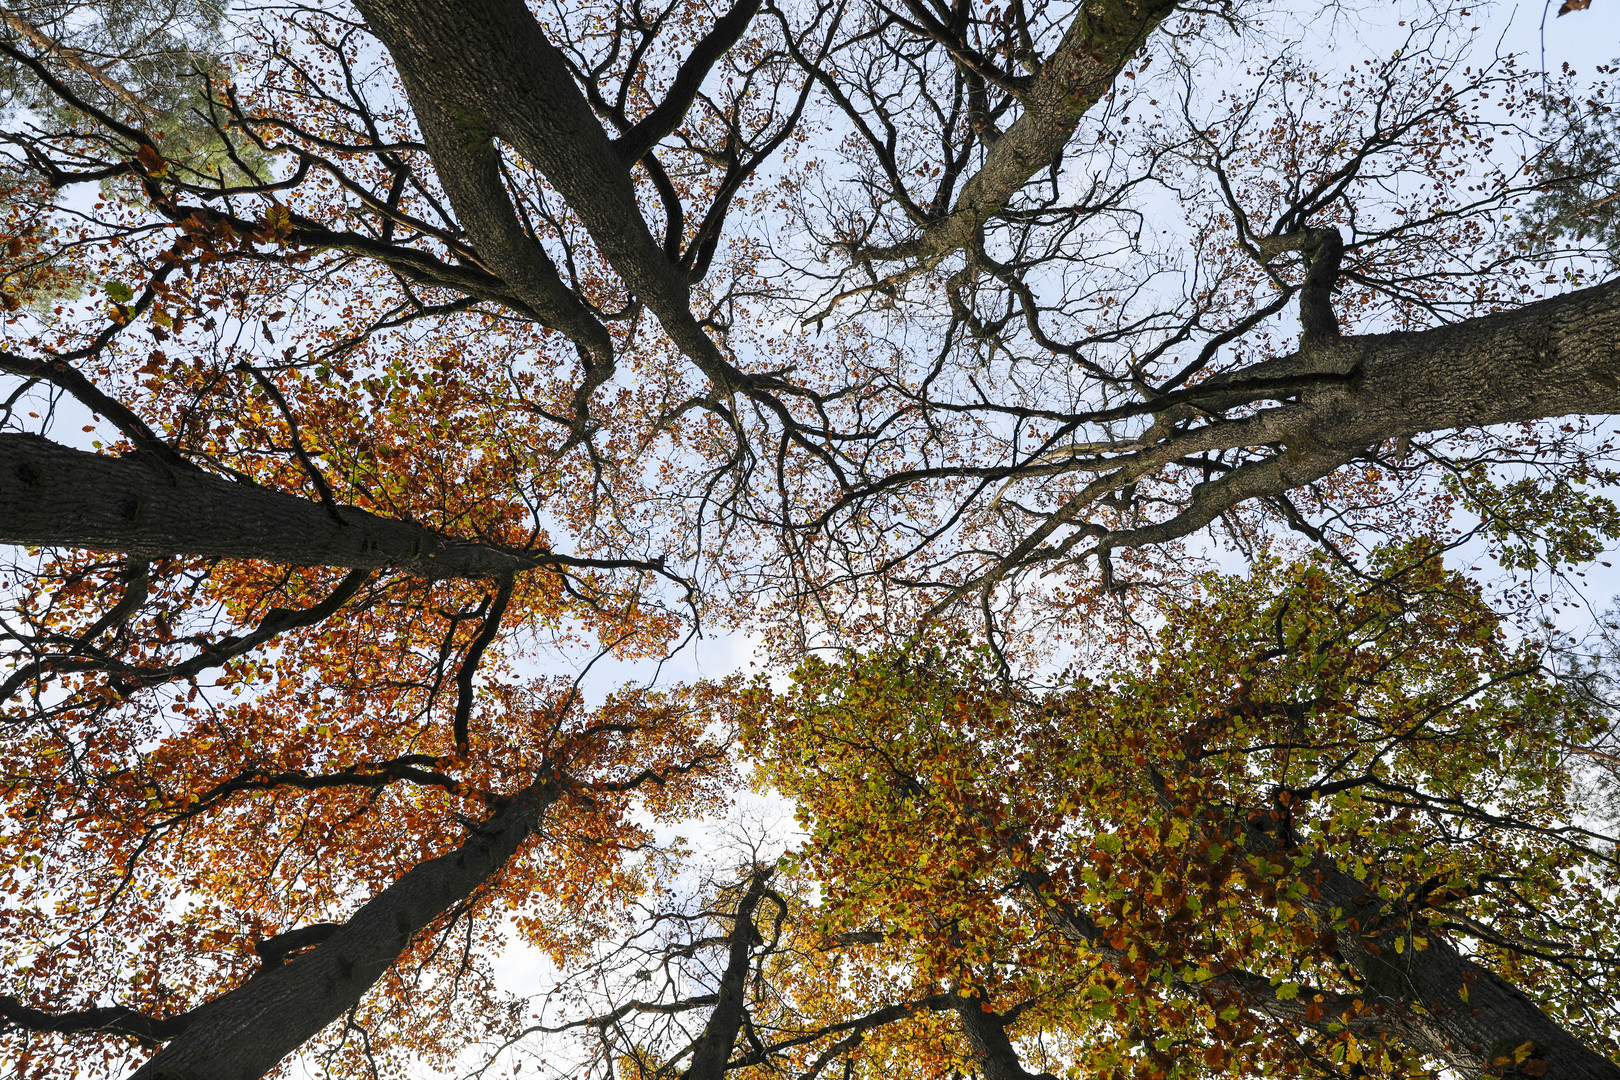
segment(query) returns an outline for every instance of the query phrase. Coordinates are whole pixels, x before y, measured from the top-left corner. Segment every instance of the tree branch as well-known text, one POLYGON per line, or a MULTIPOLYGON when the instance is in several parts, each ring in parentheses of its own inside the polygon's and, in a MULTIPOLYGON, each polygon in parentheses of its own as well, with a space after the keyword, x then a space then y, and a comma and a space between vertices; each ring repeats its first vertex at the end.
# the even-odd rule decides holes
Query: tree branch
MULTIPOLYGON (((379 569, 395 567, 409 574, 429 578, 500 578, 532 568, 563 566, 567 558, 448 538, 425 527, 348 506, 339 507, 340 523, 319 504, 294 495, 227 480, 199 471, 174 472, 138 453, 119 457, 75 450, 30 434, 0 434, 0 543, 119 551, 143 557, 181 555, 255 559, 288 565, 379 569)), ((636 561, 636 568, 653 569, 653 564, 636 561)))
POLYGON ((193 1011, 185 1029, 132 1076, 132 1080, 179 1080, 186 1077, 229 1077, 233 1080, 253 1080, 272 1070, 284 1057, 352 1008, 408 947, 417 934, 496 875, 538 827, 542 817, 560 795, 561 785, 554 779, 544 779, 528 787, 485 823, 459 848, 414 867, 364 905, 321 944, 193 1011))
POLYGON ((951 252, 969 245, 975 233, 1007 204, 1032 176, 1049 165, 1067 144, 1082 116, 1108 92, 1121 69, 1156 27, 1175 9, 1175 0, 1086 0, 1051 57, 1046 60, 1023 98, 1024 113, 990 146, 980 169, 965 182, 950 213, 924 227, 920 235, 894 245, 855 249, 851 257, 863 261, 915 261, 920 267, 931 265, 951 252))

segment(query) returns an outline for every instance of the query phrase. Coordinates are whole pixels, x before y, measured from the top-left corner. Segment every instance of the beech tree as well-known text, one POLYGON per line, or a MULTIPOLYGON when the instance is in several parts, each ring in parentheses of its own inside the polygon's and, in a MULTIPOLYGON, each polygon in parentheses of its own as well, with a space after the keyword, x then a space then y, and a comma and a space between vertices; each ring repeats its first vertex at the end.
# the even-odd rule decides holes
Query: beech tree
POLYGON ((1373 581, 1331 566, 1324 556, 1290 566, 1268 561, 1244 579, 1208 577, 1204 602, 1175 611, 1136 669, 1033 699, 1006 693, 987 654, 948 650, 806 665, 793 692, 749 712, 749 729, 776 783, 795 796, 810 837, 802 858, 824 887, 828 922, 884 941, 876 963, 909 965, 911 995, 956 994, 967 1012, 968 1058, 984 1076, 1027 1077, 1065 1059, 1057 1044, 1096 1074, 1325 1073, 1404 1075, 1437 1061, 1463 1075, 1614 1076, 1613 838, 1589 829, 1556 748, 1587 745, 1609 727, 1545 674, 1532 651, 1511 649, 1476 590, 1426 550, 1382 551, 1373 581))
MULTIPOLYGON (((22 1075, 262 1076, 318 1034, 334 1068, 442 1065, 525 1027, 491 974, 492 957, 515 941, 598 966, 678 855, 648 825, 713 812, 732 783, 739 709, 775 716, 768 699, 715 683, 603 699, 573 679, 535 672, 567 652, 661 659, 704 626, 750 626, 781 660, 822 641, 920 640, 943 622, 982 636, 986 659, 899 686, 917 709, 961 697, 959 682, 987 703, 941 760, 994 747, 998 685, 1039 655, 1043 631, 1121 662, 1143 646, 1142 619, 1238 621, 1280 601, 1216 592, 1211 615, 1175 606, 1199 589, 1188 538, 1227 538, 1261 561, 1268 544, 1300 543, 1373 575, 1368 541, 1475 531, 1524 572, 1583 564, 1620 531, 1601 419, 1620 396, 1620 284, 1568 217, 1608 205, 1611 137, 1570 153, 1569 131, 1611 125, 1607 86, 1483 51, 1467 9, 1435 4, 1393 29, 1385 47, 1329 65, 1264 5, 362 0, 220 10, 5 3, 0 541, 19 548, 6 572, 2 1044, 22 1075)), ((1482 759, 1437 760, 1417 729, 1386 733, 1400 772, 1351 753, 1355 723, 1468 719, 1435 742, 1481 755, 1490 723, 1535 747, 1590 746, 1596 720, 1506 658, 1484 610, 1436 615, 1423 644, 1456 660, 1429 673, 1399 667, 1387 705, 1300 735, 1299 755, 1347 754, 1372 779, 1311 818, 1280 800, 1316 790, 1247 739, 1277 711, 1156 697, 1131 681, 1053 698, 1052 738, 1088 762, 1040 782, 1085 789, 1041 825, 992 821, 1000 804, 955 803, 973 899, 932 891, 895 900, 898 923, 818 928, 817 890, 854 895, 899 851, 860 850, 806 877, 767 858, 704 893, 717 905, 700 940, 666 947, 714 956, 690 987, 616 1017, 686 1017, 702 1025, 617 1047, 600 1067, 688 1075, 794 1067, 1024 1075, 1017 1024, 1095 1004, 1096 1027, 1057 1021, 1047 1071, 1504 1068, 1612 1075, 1612 1025, 1586 1003, 1607 984, 1608 941, 1561 906, 1605 894, 1607 840, 1558 847, 1536 815, 1565 813, 1553 758, 1530 759, 1528 810, 1446 786, 1496 783, 1482 759), (1083 881, 1125 851, 1173 877, 1212 846, 1207 925, 1174 956, 1154 942, 1187 924, 1173 895, 1124 900, 1083 881), (1381 864, 1400 828, 1340 837, 1379 783, 1407 786, 1456 862, 1381 864), (1424 948, 1407 974, 1479 993, 1490 1038, 1378 981, 1399 932, 1424 948), (1145 788, 1086 738, 1117 727, 1117 746, 1174 760, 1145 788), (1283 877, 1282 936, 1247 937, 1255 882, 1283 877), (1028 969, 1016 990, 988 975, 1011 946, 1028 969), (1250 774, 1215 778, 1197 763, 1227 754, 1250 774)), ((779 733, 749 715, 753 747, 788 793, 809 794, 779 733)), ((830 829, 890 821, 835 785, 814 790, 830 829)), ((1213 694, 1253 657, 1211 645, 1185 676, 1213 694)), ((1429 566, 1429 587, 1467 607, 1466 586, 1429 566)), ((868 668, 805 669, 863 686, 868 668)), ((875 699, 863 730, 882 732, 891 706, 875 699)))

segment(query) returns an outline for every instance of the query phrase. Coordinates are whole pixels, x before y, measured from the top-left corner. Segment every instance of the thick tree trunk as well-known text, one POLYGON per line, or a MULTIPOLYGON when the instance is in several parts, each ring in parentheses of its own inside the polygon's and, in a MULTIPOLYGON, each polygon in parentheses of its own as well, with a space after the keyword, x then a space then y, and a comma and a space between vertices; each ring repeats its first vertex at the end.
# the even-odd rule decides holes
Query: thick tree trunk
POLYGON ((970 1046, 973 1058, 985 1080, 1057 1080, 1051 1073, 1034 1074, 1026 1070, 1006 1031, 1008 1022, 1005 1016, 989 1010, 988 1002, 977 994, 967 998, 957 994, 954 1004, 959 1024, 970 1046))
MULTIPOLYGON (((1255 364, 1191 390, 1186 399, 1211 412, 1251 406, 1286 393, 1298 393, 1297 402, 1266 408, 1239 420, 1219 420, 1187 430, 1151 430, 1132 454, 1121 454, 1123 465, 1095 482, 1004 559, 1003 567, 1015 565, 1062 525, 1080 516, 1096 499, 1178 462, 1229 449, 1275 446, 1281 450, 1195 487, 1183 511, 1164 522, 1109 534, 1099 543, 1104 550, 1159 544, 1188 535, 1246 500, 1278 496, 1317 480, 1393 440, 1449 430, 1620 411, 1620 279, 1511 310, 1429 330, 1338 338, 1311 346, 1299 354, 1255 364)), ((1162 414, 1172 424, 1186 413, 1179 403, 1162 414)))
POLYGON ((253 559, 289 565, 376 569, 392 567, 426 578, 499 578, 548 563, 547 557, 452 540, 424 527, 350 507, 339 507, 336 516, 318 502, 190 470, 171 470, 140 455, 118 457, 75 450, 29 434, 0 434, 0 543, 115 551, 148 558, 175 555, 253 559))
MULTIPOLYGON (((1483 1076, 1493 1061, 1530 1042, 1534 1056, 1545 1067, 1544 1080, 1620 1080, 1620 1066, 1593 1050, 1547 1016, 1532 1000, 1504 979, 1461 955, 1453 945, 1433 931, 1420 931, 1429 947, 1395 952, 1395 940, 1406 935, 1405 927, 1389 926, 1364 939, 1356 932, 1339 933, 1340 953, 1363 985, 1358 995, 1323 993, 1317 1020, 1308 1012, 1317 991, 1304 987, 1295 998, 1278 998, 1269 978, 1229 968, 1186 988, 1215 1002, 1233 1002, 1292 1027, 1329 1033, 1347 1029, 1361 1039, 1389 1034, 1406 1049, 1443 1063, 1469 1080, 1483 1076), (1365 1005, 1384 1004, 1385 1011, 1345 1012, 1358 999, 1365 1005)), ((1131 967, 1130 957, 1107 944, 1107 936, 1084 912, 1046 893, 1044 873, 1025 875, 1022 885, 1054 930, 1125 971, 1131 967)), ((1311 902, 1309 914, 1324 931, 1343 913, 1365 927, 1378 910, 1365 904, 1367 888, 1352 876, 1329 866, 1314 880, 1321 897, 1311 902)), ((1270 851, 1277 849, 1272 837, 1250 828, 1249 846, 1270 851)), ((1505 1075, 1531 1075, 1507 1069, 1505 1075)))
POLYGON ((1545 1014, 1527 995, 1503 978, 1467 958, 1439 933, 1417 926, 1411 932, 1427 941, 1425 950, 1407 944, 1399 953, 1395 944, 1409 932, 1398 920, 1364 937, 1360 931, 1373 929, 1371 920, 1388 914, 1380 901, 1352 876, 1330 867, 1315 881, 1322 898, 1309 906, 1324 930, 1341 916, 1348 916, 1353 930, 1339 933, 1339 951, 1364 986, 1364 998, 1391 1004, 1387 1015, 1398 1038, 1407 1048, 1445 1063, 1465 1077, 1479 1077, 1488 1070, 1497 1074, 1520 1075, 1513 1067, 1491 1069, 1493 1059, 1512 1057, 1517 1049, 1530 1043, 1530 1056, 1545 1067, 1544 1080, 1620 1080, 1620 1065, 1591 1049, 1545 1014))
POLYGON ((193 1012, 185 1029, 133 1075, 132 1080, 255 1080, 355 1005, 409 945, 415 935, 495 875, 535 831, 544 813, 562 792, 560 782, 548 779, 525 790, 456 850, 416 866, 367 903, 322 944, 282 966, 270 970, 193 1012))
POLYGON ((1395 436, 1581 414, 1608 413, 1620 407, 1620 279, 1508 311, 1419 332, 1400 332, 1344 338, 1307 352, 1301 362, 1351 376, 1350 381, 1307 397, 1303 405, 1311 420, 1295 421, 1304 435, 1330 445, 1367 448, 1395 436))
MULTIPOLYGON (((501 138, 534 163, 574 210, 630 292, 647 304, 677 347, 723 392, 733 392, 753 382, 726 360, 692 314, 687 279, 649 232, 633 187, 627 161, 613 145, 570 74, 567 63, 521 0, 358 0, 368 26, 389 49, 423 131, 423 136, 454 208, 490 269, 514 285, 532 281, 534 290, 553 291, 553 271, 537 268, 535 243, 520 224, 494 174, 492 140, 501 138), (471 172, 462 167, 469 162, 481 163, 471 172)), ((677 123, 665 112, 658 123, 668 129, 677 123)))

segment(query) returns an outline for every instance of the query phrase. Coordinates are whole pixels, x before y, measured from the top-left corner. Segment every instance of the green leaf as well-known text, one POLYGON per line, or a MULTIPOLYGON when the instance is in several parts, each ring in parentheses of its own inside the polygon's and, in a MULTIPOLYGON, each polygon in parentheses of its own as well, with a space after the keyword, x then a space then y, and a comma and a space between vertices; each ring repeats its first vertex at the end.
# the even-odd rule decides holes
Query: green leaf
POLYGON ((134 296, 134 291, 128 284, 116 279, 110 279, 104 283, 104 290, 109 298, 115 302, 121 304, 130 302, 134 296))

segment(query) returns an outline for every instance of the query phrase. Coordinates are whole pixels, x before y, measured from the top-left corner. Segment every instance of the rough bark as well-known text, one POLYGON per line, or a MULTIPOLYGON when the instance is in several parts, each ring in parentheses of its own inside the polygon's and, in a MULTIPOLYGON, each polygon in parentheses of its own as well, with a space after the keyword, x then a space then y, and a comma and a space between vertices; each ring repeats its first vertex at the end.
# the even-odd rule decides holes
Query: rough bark
MULTIPOLYGON (((1316 890, 1305 909, 1320 933, 1332 930, 1339 920, 1348 919, 1345 930, 1336 932, 1339 955, 1360 986, 1351 996, 1304 986, 1294 998, 1279 998, 1268 978, 1238 969, 1215 970, 1213 977, 1188 982, 1185 988, 1217 1004, 1236 1002, 1295 1030, 1348 1031, 1360 1037, 1392 1036, 1404 1048, 1445 1064, 1469 1080, 1487 1075, 1493 1061, 1530 1042, 1547 1080, 1620 1080, 1620 1066, 1590 1048, 1548 1016, 1513 984, 1464 956, 1438 932, 1420 926, 1411 929, 1357 879, 1327 862, 1315 869, 1312 882, 1316 890), (1428 948, 1406 947, 1398 954, 1394 943, 1410 933, 1425 937, 1428 948), (1386 1006, 1383 1012, 1347 1012, 1354 999, 1386 1006), (1319 995, 1317 1020, 1308 1011, 1319 995)), ((1023 874, 1021 887, 1055 931, 1124 971, 1131 966, 1129 956, 1109 944, 1108 935, 1083 911, 1048 892, 1044 870, 1023 874)), ((1276 852, 1277 838, 1251 825, 1245 826, 1244 843, 1253 850, 1276 852)))
POLYGON ((1097 552, 1162 544, 1191 534, 1242 502, 1279 496, 1320 479, 1392 441, 1450 430, 1620 411, 1620 279, 1512 310, 1423 331, 1320 338, 1298 353, 1250 366, 1168 397, 1154 408, 1158 421, 1140 440, 1114 444, 1108 457, 1093 463, 1034 464, 1022 475, 1045 475, 1087 469, 1100 475, 1012 547, 983 578, 958 590, 961 594, 1060 550, 1042 547, 1065 527, 1082 527, 1095 537, 1097 552), (1277 448, 1193 489, 1178 514, 1148 526, 1110 532, 1084 521, 1089 508, 1113 493, 1177 464, 1228 449, 1277 448), (1235 420, 1219 419, 1218 413, 1288 396, 1297 398, 1235 420), (1208 423, 1179 427, 1198 414, 1218 416, 1208 423))
POLYGON ((612 363, 613 347, 606 330, 562 279, 557 268, 540 244, 523 229, 500 174, 498 152, 485 129, 468 129, 473 122, 422 89, 407 77, 414 113, 447 194, 484 268, 503 280, 544 325, 560 330, 582 346, 598 367, 612 363))
POLYGON ((1394 945, 1409 929, 1354 877, 1330 866, 1315 881, 1322 897, 1308 906, 1323 930, 1340 917, 1350 918, 1350 932, 1338 934, 1340 954, 1355 972, 1368 999, 1394 1005, 1386 1015, 1398 1039, 1411 1050, 1444 1062, 1465 1077, 1478 1077, 1489 1071, 1493 1059, 1513 1056, 1516 1048, 1531 1043, 1531 1057, 1543 1063, 1545 1080, 1620 1080, 1620 1065, 1595 1052, 1546 1015, 1527 995, 1503 978, 1462 955, 1443 935, 1419 925, 1410 931, 1428 940, 1427 949, 1408 947, 1398 954, 1394 945))
POLYGON ((558 780, 546 780, 529 787, 455 850, 416 866, 368 902, 324 942, 283 965, 267 971, 189 1014, 187 1027, 133 1075, 132 1080, 255 1080, 355 1005, 410 944, 414 936, 496 874, 536 830, 543 814, 562 792, 558 780))
POLYGON ((1340 331, 1333 305, 1333 292, 1337 284, 1344 253, 1344 241, 1338 228, 1302 229, 1296 232, 1262 239, 1256 244, 1261 256, 1268 258, 1287 250, 1302 250, 1308 259, 1309 270, 1300 290, 1299 306, 1302 331, 1302 347, 1308 348, 1316 344, 1338 338, 1340 331))
POLYGON ((1155 466, 1190 455, 1223 448, 1281 445, 1283 452, 1195 488, 1188 508, 1171 521, 1111 536, 1109 546, 1126 547, 1163 542, 1202 527, 1227 508, 1251 498, 1279 494, 1311 482, 1392 440, 1443 431, 1620 410, 1620 280, 1515 309, 1429 330, 1327 339, 1293 356, 1253 366, 1212 387, 1213 393, 1240 392, 1243 381, 1263 379, 1319 379, 1320 387, 1303 391, 1297 403, 1268 409, 1244 420, 1217 423, 1166 439, 1141 458, 1155 466))
POLYGON ((264 965, 260 973, 274 968, 286 961, 287 957, 304 949, 321 944, 342 928, 341 924, 321 922, 287 931, 256 943, 254 949, 264 965))
POLYGON ((916 260, 928 265, 967 245, 988 220, 1004 209, 1010 199, 1039 171, 1050 166, 1067 145, 1082 116, 1108 92, 1123 66, 1177 5, 1163 0, 1087 0, 1023 97, 1023 114, 990 146, 980 169, 965 182, 950 212, 911 239, 891 246, 864 249, 855 253, 857 258, 879 261, 916 260))
POLYGON ((471 0, 453 5, 431 0, 360 0, 359 9, 392 56, 452 205, 497 273, 507 278, 532 273, 532 265, 514 257, 532 248, 508 208, 494 205, 495 191, 458 180, 456 170, 463 162, 493 154, 492 139, 506 141, 544 174, 577 214, 626 287, 654 313, 675 345, 725 394, 743 388, 752 381, 725 360, 690 312, 690 292, 683 272, 667 256, 646 227, 626 163, 597 120, 561 55, 521 0, 471 0), (473 231, 488 228, 487 240, 473 231))
POLYGON ((1006 1031, 1007 1017, 990 1010, 988 1001, 976 994, 970 997, 957 995, 954 1004, 959 1023, 967 1039, 975 1062, 985 1080, 1057 1080, 1051 1073, 1030 1073, 1024 1066, 1006 1031))
POLYGON ((500 578, 553 561, 550 556, 506 550, 492 545, 454 540, 422 526, 384 517, 351 507, 339 507, 336 515, 317 502, 191 470, 172 470, 139 454, 118 457, 75 450, 29 434, 0 434, 0 543, 116 551, 147 558, 174 555, 255 559, 289 565, 377 569, 392 567, 426 578, 500 578))

